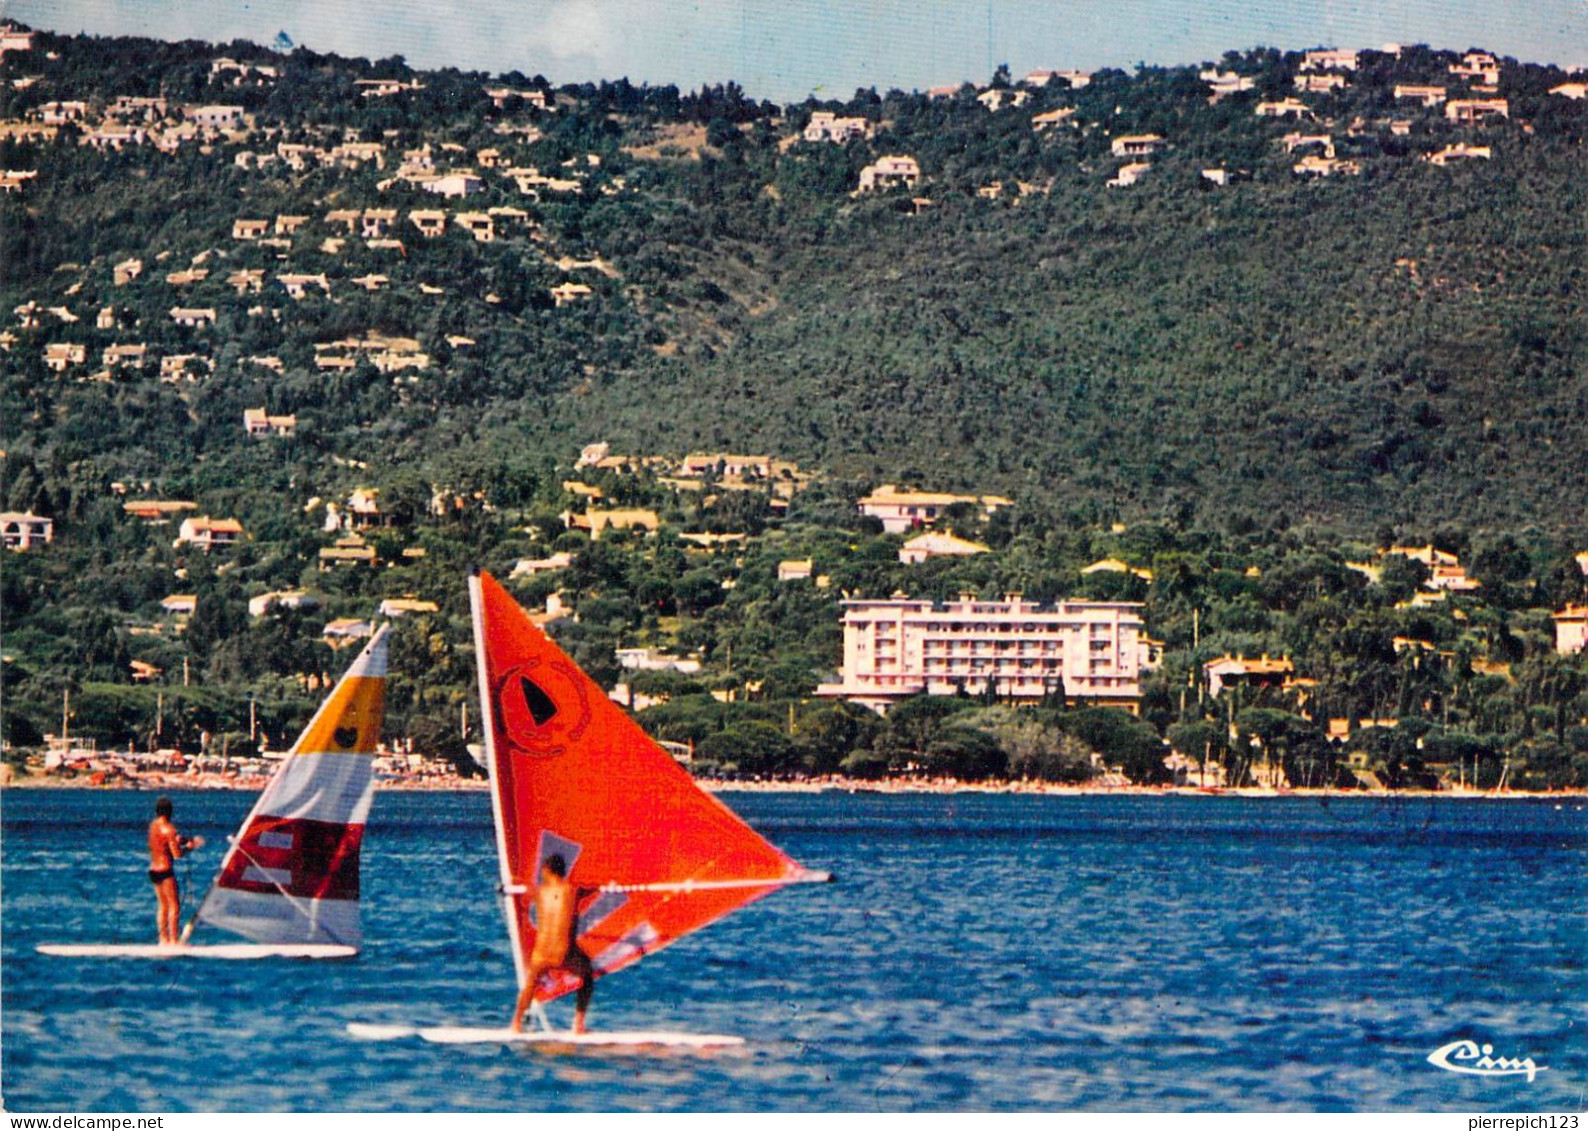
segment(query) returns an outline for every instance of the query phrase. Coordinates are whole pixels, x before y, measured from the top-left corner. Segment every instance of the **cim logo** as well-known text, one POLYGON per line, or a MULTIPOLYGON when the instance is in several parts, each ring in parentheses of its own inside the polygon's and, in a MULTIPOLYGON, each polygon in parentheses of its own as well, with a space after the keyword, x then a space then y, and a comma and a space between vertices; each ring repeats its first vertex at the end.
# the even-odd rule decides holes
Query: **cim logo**
POLYGON ((1531 1083, 1538 1073, 1548 1069, 1544 1066, 1539 1066, 1530 1058, 1518 1059, 1493 1056, 1493 1045, 1486 1043, 1481 1045, 1471 1040, 1457 1040, 1436 1050, 1426 1058, 1429 1063, 1450 1072, 1482 1076, 1507 1076, 1524 1075, 1531 1083))

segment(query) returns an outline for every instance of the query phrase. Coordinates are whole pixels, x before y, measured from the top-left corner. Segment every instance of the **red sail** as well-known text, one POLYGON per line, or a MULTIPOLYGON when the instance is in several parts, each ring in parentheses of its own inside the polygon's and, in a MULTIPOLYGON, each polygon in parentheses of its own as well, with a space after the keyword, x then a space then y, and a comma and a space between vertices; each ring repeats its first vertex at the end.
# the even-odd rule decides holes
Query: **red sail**
MULTIPOLYGON (((471 580, 476 645, 501 864, 504 905, 521 983, 535 937, 529 914, 542 862, 557 853, 565 858, 569 880, 582 890, 577 937, 599 976, 618 970, 786 883, 816 878, 764 839, 719 801, 709 795, 534 624, 500 584, 483 572, 471 580), (661 884, 669 890, 611 890, 661 884)), ((536 997, 546 1001, 577 987, 573 974, 561 972, 543 980, 536 997)))

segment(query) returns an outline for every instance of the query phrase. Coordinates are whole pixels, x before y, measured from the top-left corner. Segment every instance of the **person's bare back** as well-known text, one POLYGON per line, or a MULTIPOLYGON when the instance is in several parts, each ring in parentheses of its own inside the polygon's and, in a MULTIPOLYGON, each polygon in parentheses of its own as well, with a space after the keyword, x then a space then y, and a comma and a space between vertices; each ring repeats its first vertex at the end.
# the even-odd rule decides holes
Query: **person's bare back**
POLYGON ((170 871, 175 859, 182 855, 181 839, 175 826, 167 816, 159 815, 149 824, 148 837, 151 872, 170 871))

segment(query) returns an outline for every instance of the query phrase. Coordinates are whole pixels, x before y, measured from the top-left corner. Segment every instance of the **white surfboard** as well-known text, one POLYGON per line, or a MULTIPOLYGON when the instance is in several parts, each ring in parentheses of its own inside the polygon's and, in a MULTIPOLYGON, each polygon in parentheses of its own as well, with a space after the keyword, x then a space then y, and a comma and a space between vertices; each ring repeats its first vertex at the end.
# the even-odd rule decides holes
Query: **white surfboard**
POLYGON ((424 1040, 441 1044, 472 1044, 491 1043, 593 1046, 653 1046, 695 1048, 729 1047, 743 1045, 743 1037, 662 1031, 599 1031, 580 1033, 558 1030, 514 1031, 508 1028, 443 1027, 421 1028, 418 1035, 424 1040))
POLYGON ((417 1036, 418 1030, 416 1026, 355 1022, 350 1022, 346 1027, 349 1034, 355 1038, 363 1040, 380 1041, 409 1038, 417 1036))
POLYGON ((595 1031, 582 1033, 559 1030, 528 1030, 519 1032, 506 1028, 443 1026, 421 1028, 397 1025, 381 1025, 354 1022, 346 1026, 351 1036, 367 1040, 392 1040, 416 1035, 426 1041, 441 1044, 498 1044, 603 1047, 657 1047, 699 1049, 743 1046, 745 1039, 735 1036, 664 1031, 628 1030, 595 1031))
POLYGON ((333 944, 256 944, 238 943, 213 945, 131 944, 48 944, 37 946, 38 953, 59 957, 96 958, 252 960, 267 958, 321 959, 354 957, 358 952, 356 947, 333 944))
POLYGON ((339 958, 355 955, 360 942, 359 875, 363 835, 373 797, 375 752, 382 722, 388 655, 389 626, 381 626, 330 693, 278 767, 231 842, 213 882, 179 936, 181 944, 48 944, 36 948, 44 955, 72 958, 200 959, 339 958), (239 935, 248 942, 186 946, 200 922, 239 935))

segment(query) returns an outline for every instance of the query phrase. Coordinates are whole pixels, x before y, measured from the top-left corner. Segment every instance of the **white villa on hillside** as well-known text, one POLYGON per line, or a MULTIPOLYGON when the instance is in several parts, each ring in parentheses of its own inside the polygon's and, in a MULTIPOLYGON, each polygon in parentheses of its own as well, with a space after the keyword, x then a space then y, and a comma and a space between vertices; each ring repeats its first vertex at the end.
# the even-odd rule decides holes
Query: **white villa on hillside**
POLYGON ((897 553, 901 564, 916 564, 938 557, 965 557, 990 552, 990 548, 981 543, 959 538, 949 533, 933 531, 922 534, 905 542, 897 553))
POLYGON ((1406 84, 1397 84, 1394 89, 1394 95, 1396 99, 1413 99, 1418 101, 1425 107, 1430 107, 1443 103, 1447 96, 1446 88, 1442 86, 1406 84))
POLYGON ((974 504, 990 515, 1000 508, 1012 505, 1012 500, 996 495, 972 496, 900 490, 891 484, 885 484, 869 495, 859 500, 857 505, 861 514, 880 519, 886 533, 899 533, 934 522, 950 507, 960 503, 974 504))
POLYGON ((53 519, 28 512, 0 512, 0 534, 7 549, 24 551, 53 542, 53 519))
POLYGON ((296 424, 296 414, 269 415, 264 407, 244 409, 243 419, 246 434, 250 436, 277 436, 290 437, 295 434, 296 424))
POLYGON ((252 617, 259 618, 278 610, 308 610, 319 606, 319 598, 303 590, 271 591, 249 599, 249 612, 252 617))
POLYGON ((870 137, 871 125, 867 119, 859 117, 840 117, 829 111, 814 111, 803 133, 804 140, 811 142, 826 142, 843 143, 853 138, 870 137))
POLYGON ((1125 135, 1113 139, 1111 143, 1111 154, 1116 157, 1144 157, 1152 155, 1165 145, 1165 139, 1158 135, 1125 135))
POLYGON ((1358 67, 1358 51, 1351 49, 1330 49, 1306 50, 1300 69, 1304 71, 1316 71, 1336 69, 1355 71, 1358 67))
POLYGON ((243 124, 245 108, 234 105, 207 105, 189 108, 185 114, 186 119, 201 126, 213 129, 235 129, 243 124))
POLYGON ((1469 99, 1467 100, 1451 100, 1446 103, 1445 114, 1447 120, 1460 124, 1480 124, 1491 118, 1509 118, 1509 102, 1505 99, 1469 99))
POLYGON ((241 525, 236 519, 213 519, 208 516, 186 518, 182 523, 174 546, 178 548, 184 544, 194 545, 206 551, 228 547, 236 543, 245 534, 241 525))
POLYGON ((1588 649, 1588 606, 1568 604, 1562 611, 1552 614, 1555 625, 1556 639, 1556 651, 1562 655, 1577 655, 1588 649))
POLYGON ((860 175, 859 192, 881 191, 898 187, 913 188, 920 182, 921 174, 919 165, 913 157, 898 155, 880 156, 876 162, 863 168, 860 175))
POLYGON ((515 564, 509 576, 515 578, 535 575, 567 568, 572 564, 572 554, 566 551, 559 551, 541 559, 519 559, 515 564))
POLYGON ((1132 162, 1119 168, 1115 176, 1105 183, 1109 187, 1129 187, 1135 184, 1153 168, 1149 162, 1132 162))

